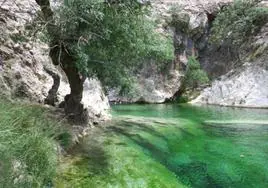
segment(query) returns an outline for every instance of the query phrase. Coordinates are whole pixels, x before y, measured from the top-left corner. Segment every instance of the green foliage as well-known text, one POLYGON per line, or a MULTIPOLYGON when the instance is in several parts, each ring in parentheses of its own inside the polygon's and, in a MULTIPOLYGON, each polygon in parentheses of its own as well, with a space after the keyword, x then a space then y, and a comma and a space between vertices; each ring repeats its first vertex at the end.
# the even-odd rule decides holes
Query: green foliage
POLYGON ((201 85, 201 84, 205 84, 209 82, 209 79, 205 71, 202 70, 200 64, 196 59, 194 56, 190 56, 187 65, 187 69, 185 75, 184 83, 186 87, 191 88, 195 88, 201 85))
POLYGON ((151 132, 141 131, 141 127, 136 126, 136 124, 130 123, 130 125, 116 121, 113 123, 103 127, 97 127, 91 132, 90 136, 86 138, 84 142, 77 146, 78 151, 75 155, 63 158, 62 162, 63 162, 55 182, 55 187, 82 188, 100 188, 115 187, 119 188, 134 187, 146 187, 150 188, 165 187, 183 187, 183 186, 173 173, 160 163, 158 162, 157 158, 152 158, 149 150, 145 147, 143 147, 135 142, 137 138, 137 142, 142 141, 149 144, 153 148, 157 147, 157 151, 161 151, 163 147, 162 139, 149 133, 157 133, 162 134, 163 129, 157 130, 160 127, 169 127, 167 126, 160 126, 152 120, 145 125, 138 124, 147 128, 146 130, 151 132), (135 136, 124 136, 113 131, 113 128, 117 130, 122 130, 123 133, 134 135, 135 136), (140 131, 138 136, 133 134, 140 131))
POLYGON ((72 137, 70 133, 66 131, 62 133, 57 136, 57 140, 58 140, 62 147, 67 148, 71 145, 71 141, 72 137))
POLYGON ((175 102, 178 103, 186 103, 190 100, 189 99, 187 96, 183 95, 181 96, 179 96, 176 100, 175 102))
POLYGON ((56 15, 56 22, 59 27, 57 34, 59 39, 62 43, 76 59, 76 65, 82 73, 90 77, 97 77, 102 81, 103 85, 112 87, 120 85, 126 86, 133 81, 128 79, 129 72, 131 72, 141 63, 146 59, 156 59, 160 62, 173 59, 173 46, 171 36, 165 36, 156 32, 155 24, 148 18, 149 12, 148 7, 140 5, 139 1, 132 0, 120 1, 116 3, 108 3, 101 0, 65 0, 64 5, 59 8, 56 15))
POLYGON ((41 10, 39 10, 38 12, 37 10, 35 17, 33 17, 33 19, 25 24, 25 31, 27 31, 23 34, 29 38, 32 38, 34 40, 38 39, 42 42, 47 43, 49 43, 50 40, 48 36, 49 36, 47 31, 45 27, 43 26, 47 23, 45 22, 44 22, 41 10))
POLYGON ((264 7, 259 7, 258 4, 259 1, 255 0, 237 0, 229 6, 223 8, 223 9, 217 16, 214 22, 213 21, 212 34, 211 41, 215 43, 220 44, 224 41, 229 42, 233 45, 240 46, 244 42, 253 34, 261 28, 268 20, 268 8, 264 7))
POLYGON ((190 33, 191 28, 190 30, 189 26, 190 18, 189 14, 184 11, 183 10, 183 6, 182 8, 180 4, 176 4, 171 7, 170 6, 169 13, 171 14, 171 18, 168 18, 171 20, 167 20, 168 24, 173 27, 174 27, 179 30, 185 33, 190 33))
POLYGON ((57 160, 57 155, 55 139, 62 132, 59 124, 54 122, 47 117, 45 118, 46 110, 37 105, 16 104, 0 101, 0 187, 7 187, 11 188, 16 187, 20 188, 23 187, 36 187, 36 188, 51 184, 56 172, 57 160))
POLYGON ((28 42, 28 40, 24 35, 20 34, 12 34, 14 35, 10 35, 10 37, 15 43, 22 42, 28 42))

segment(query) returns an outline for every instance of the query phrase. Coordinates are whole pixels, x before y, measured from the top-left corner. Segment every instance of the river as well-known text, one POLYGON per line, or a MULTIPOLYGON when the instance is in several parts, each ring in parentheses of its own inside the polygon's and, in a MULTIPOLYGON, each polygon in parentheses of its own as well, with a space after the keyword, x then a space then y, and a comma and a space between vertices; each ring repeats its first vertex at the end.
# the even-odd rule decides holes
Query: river
POLYGON ((251 109, 210 106, 200 106, 164 104, 160 105, 120 105, 112 107, 113 121, 93 129, 90 133, 74 151, 72 157, 67 157, 61 171, 58 181, 58 185, 66 185, 79 188, 133 187, 147 188, 198 187, 268 187, 268 110, 262 109, 251 109))

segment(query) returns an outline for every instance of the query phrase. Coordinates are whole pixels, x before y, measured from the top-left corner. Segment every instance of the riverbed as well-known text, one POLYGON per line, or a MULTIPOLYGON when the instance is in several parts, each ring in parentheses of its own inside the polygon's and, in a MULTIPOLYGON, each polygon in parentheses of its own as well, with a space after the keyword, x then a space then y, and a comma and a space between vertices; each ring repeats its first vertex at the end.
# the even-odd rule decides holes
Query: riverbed
POLYGON ((116 187, 154 188, 177 187, 268 187, 268 110, 262 109, 252 109, 209 106, 201 106, 166 104, 159 105, 118 105, 112 107, 113 120, 105 125, 93 128, 88 136, 73 150, 71 155, 63 160, 57 180, 57 187, 95 188, 116 187))

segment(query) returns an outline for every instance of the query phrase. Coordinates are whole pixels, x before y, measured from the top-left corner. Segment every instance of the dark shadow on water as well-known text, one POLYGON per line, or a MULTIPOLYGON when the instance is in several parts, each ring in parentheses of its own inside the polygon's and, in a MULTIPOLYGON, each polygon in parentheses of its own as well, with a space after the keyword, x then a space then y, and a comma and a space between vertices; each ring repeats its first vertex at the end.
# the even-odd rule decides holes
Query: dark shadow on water
POLYGON ((208 135, 219 136, 225 136, 234 137, 250 135, 250 136, 255 135, 267 134, 268 130, 268 129, 267 125, 253 124, 247 124, 247 123, 236 126, 235 124, 231 124, 229 123, 218 125, 220 124, 206 123, 202 123, 203 128, 206 132, 208 135))
POLYGON ((167 155, 168 155, 168 152, 165 152, 158 148, 154 145, 143 138, 138 134, 134 134, 130 133, 125 129, 118 127, 109 127, 108 129, 111 131, 116 132, 114 133, 120 134, 125 136, 135 143, 136 144, 137 144, 147 151, 151 153, 151 152, 155 154, 157 156, 163 158, 167 155))
MULTIPOLYGON (((157 131, 152 127, 147 125, 148 124, 137 123, 125 121, 116 124, 116 127, 119 127, 123 130, 127 130, 124 132, 128 132, 130 131, 126 129, 134 128, 132 129, 137 130, 151 134, 153 136, 160 138, 165 141, 167 142, 170 140, 165 135, 157 131)), ((181 132, 185 135, 183 136, 194 136, 194 135, 183 128, 175 125, 172 125, 179 131, 177 132, 181 132)), ((159 124, 162 124, 160 123, 156 122, 159 124)))
MULTIPOLYGON (((135 126, 139 127, 143 125, 135 124, 131 123, 131 126, 127 125, 123 126, 112 126, 107 128, 109 131, 119 135, 122 135, 126 137, 136 144, 140 146, 144 151, 157 161, 163 165, 177 176, 179 181, 183 183, 192 187, 206 187, 221 188, 222 186, 212 177, 208 174, 207 165, 204 163, 197 161, 186 164, 177 164, 169 160, 169 158, 172 154, 157 147, 157 145, 153 144, 149 141, 145 139, 138 134, 134 134, 127 128, 135 126)), ((143 129, 143 131, 147 131, 147 133, 166 139, 161 134, 148 128, 149 129, 143 129)), ((185 130, 183 130, 183 134, 186 134, 186 136, 192 135, 185 130)))
POLYGON ((183 177, 183 182, 191 186, 191 187, 195 187, 200 188, 198 187, 203 187, 219 188, 224 187, 217 183, 216 180, 207 173, 207 164, 197 161, 191 163, 183 165, 175 165, 170 167, 174 173, 180 177, 180 176, 183 177))
POLYGON ((144 132, 150 133, 152 135, 160 138, 166 141, 168 141, 168 139, 162 134, 158 132, 153 128, 145 124, 139 123, 134 123, 132 122, 130 123, 126 121, 125 123, 125 121, 122 123, 117 124, 117 126, 119 126, 123 129, 125 129, 127 124, 127 127, 132 127, 130 128, 138 129, 144 132))
POLYGON ((76 164, 75 165, 79 167, 79 166, 84 167, 86 164, 88 171, 88 176, 100 175, 107 174, 109 173, 108 169, 109 163, 108 164, 109 158, 109 157, 102 147, 104 147, 97 141, 91 140, 93 141, 87 142, 83 142, 83 143, 76 146, 69 151, 67 152, 73 156, 81 156, 83 160, 76 162, 76 164))

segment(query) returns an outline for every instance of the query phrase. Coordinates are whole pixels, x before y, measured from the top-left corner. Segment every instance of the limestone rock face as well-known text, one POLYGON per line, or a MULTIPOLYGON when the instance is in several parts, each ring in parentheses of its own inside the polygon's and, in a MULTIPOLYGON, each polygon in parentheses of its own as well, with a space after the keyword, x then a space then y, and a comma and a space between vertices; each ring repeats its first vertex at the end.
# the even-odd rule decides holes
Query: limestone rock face
POLYGON ((187 63, 189 55, 198 55, 200 51, 206 47, 207 37, 207 33, 209 22, 208 15, 219 11, 221 6, 233 1, 231 0, 165 0, 150 0, 153 9, 152 14, 152 19, 155 19, 158 24, 158 28, 157 31, 165 35, 173 35, 175 52, 175 61, 167 65, 167 72, 163 74, 156 71, 152 65, 143 67, 136 77, 137 83, 134 87, 134 92, 126 97, 120 96, 118 90, 111 90, 109 93, 109 100, 115 102, 129 102, 162 103, 174 96, 180 87, 184 70, 183 69, 187 63))
POLYGON ((200 62, 203 69, 205 69, 209 76, 214 78, 222 75, 226 73, 232 69, 233 59, 231 54, 224 48, 220 51, 216 48, 208 43, 210 31, 211 26, 213 21, 220 10, 222 6, 226 5, 232 2, 232 0, 221 0, 201 1, 197 0, 189 1, 174 1, 162 1, 167 5, 162 5, 164 9, 169 9, 169 13, 166 17, 167 24, 173 28, 174 36, 174 41, 175 53, 178 63, 186 64, 189 56, 193 55, 197 57, 200 62))
MULTIPOLYGON (((109 111, 110 107, 108 99, 106 95, 104 94, 100 81, 99 81, 95 79, 86 79, 84 83, 84 87, 83 94, 82 103, 89 113, 89 117, 92 123, 98 123, 102 121, 105 121, 111 118, 109 111)), ((68 84, 64 81, 62 80, 60 84, 59 92, 59 96, 58 96, 60 101, 63 101, 65 96, 70 93, 70 88, 68 84)))
POLYGON ((0 1, 1 6, 0 11, 1 18, 0 23, 0 41, 1 39, 0 48, 0 87, 3 88, 0 93, 13 98, 23 98, 32 101, 43 102, 53 82, 51 77, 42 69, 46 66, 51 66, 48 57, 48 46, 39 41, 35 41, 25 36, 25 24, 31 21, 37 9, 37 7, 34 1, 4 1, 2 5, 0 1))
MULTIPOLYGON (((147 71, 147 77, 144 75, 146 71, 140 74, 137 79, 139 81, 134 85, 134 89, 133 93, 128 96, 123 97, 119 95, 119 91, 117 90, 111 90, 109 93, 108 97, 111 102, 135 103, 139 102, 140 103, 163 103, 167 100, 172 98, 177 91, 179 90, 182 76, 177 70, 173 70, 168 73, 169 74, 164 75, 158 74, 155 72, 151 71, 147 71)), ((142 69, 145 70, 147 69, 142 69)))
POLYGON ((254 38, 251 44, 251 50, 248 54, 243 54, 245 63, 243 65, 232 70, 227 74, 221 77, 217 80, 213 82, 211 87, 205 89, 198 98, 191 102, 194 103, 198 103, 213 104, 227 106, 251 107, 262 108, 268 108, 268 22, 254 38))
POLYGON ((236 70, 229 72, 229 74, 225 75, 219 80, 213 82, 211 87, 205 89, 199 97, 191 102, 195 103, 199 103, 212 104, 226 106, 251 107, 268 108, 268 69, 265 69, 262 67, 254 65, 244 65, 244 67, 240 68, 239 72, 236 70))
MULTIPOLYGON (((205 89, 197 99, 192 102, 230 106, 253 107, 267 107, 268 87, 267 79, 268 43, 268 25, 264 26, 263 28, 247 47, 249 51, 244 52, 241 50, 237 52, 228 51, 224 45, 220 50, 208 44, 209 31, 211 24, 217 13, 223 5, 233 2, 233 0, 183 0, 179 1, 173 0, 157 0, 152 3, 156 7, 156 14, 159 14, 162 19, 161 24, 173 27, 174 37, 174 41, 176 60, 179 65, 186 64, 189 56, 194 55, 198 57, 202 67, 206 70, 210 77, 215 78, 221 77, 213 82, 211 87, 205 89), (243 66, 237 67, 235 62, 237 58, 236 52, 241 57, 243 66)), ((267 1, 262 1, 260 6, 267 6, 267 1)))
MULTIPOLYGON (((38 7, 34 0, 7 0, 9 1, 0 0, 0 83, 0 95, 13 99, 23 99, 35 102, 43 103, 53 83, 52 77, 46 72, 44 68, 51 70, 61 76, 61 82, 58 94, 59 102, 63 101, 65 95, 69 94, 70 90, 64 74, 59 67, 55 67, 50 60, 48 54, 49 50, 47 45, 41 41, 36 37, 31 37, 27 35, 26 24, 30 22, 34 17, 38 7)), ((107 97, 104 94, 100 82, 96 80, 86 80, 84 87, 83 99, 82 101, 84 105, 88 110, 92 123, 106 120, 109 116, 108 112, 109 106, 107 97)))

